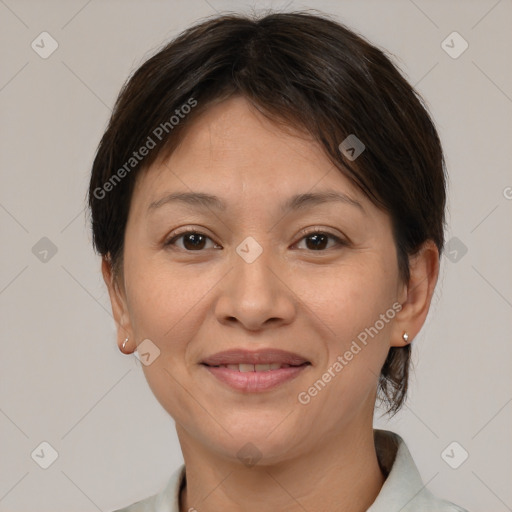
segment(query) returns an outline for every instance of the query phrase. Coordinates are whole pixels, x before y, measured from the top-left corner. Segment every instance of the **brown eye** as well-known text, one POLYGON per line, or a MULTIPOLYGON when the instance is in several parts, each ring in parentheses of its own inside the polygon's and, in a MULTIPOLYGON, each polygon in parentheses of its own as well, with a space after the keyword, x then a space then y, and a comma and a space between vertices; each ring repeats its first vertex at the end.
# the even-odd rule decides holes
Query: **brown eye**
MULTIPOLYGON (((194 251, 199 252, 205 249, 208 241, 213 242, 210 237, 200 232, 190 230, 181 233, 175 234, 171 239, 164 243, 164 246, 175 246, 178 240, 182 239, 182 245, 177 247, 185 251, 192 252, 194 251)), ((305 234, 299 243, 306 239, 306 249, 310 251, 324 251, 328 249, 329 239, 334 241, 336 246, 345 246, 348 244, 339 237, 327 232, 317 230, 305 234)))
POLYGON ((207 240, 211 240, 208 236, 202 233, 195 231, 187 231, 176 235, 169 240, 163 245, 168 246, 172 246, 176 245, 176 240, 183 239, 183 244, 180 248, 186 251, 200 251, 205 248, 207 240))
POLYGON ((338 237, 334 235, 327 232, 319 231, 313 231, 306 234, 301 240, 306 240, 306 249, 314 251, 322 251, 326 249, 328 244, 329 239, 334 240, 337 246, 347 245, 345 241, 338 237))

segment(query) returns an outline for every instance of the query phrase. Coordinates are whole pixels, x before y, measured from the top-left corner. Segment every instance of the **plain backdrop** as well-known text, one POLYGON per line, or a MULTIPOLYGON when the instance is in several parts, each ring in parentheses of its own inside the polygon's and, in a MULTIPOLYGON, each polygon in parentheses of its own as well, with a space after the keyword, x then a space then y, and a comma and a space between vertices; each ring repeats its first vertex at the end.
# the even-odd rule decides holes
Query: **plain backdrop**
POLYGON ((427 322, 414 342, 410 397, 405 408, 392 420, 376 417, 376 426, 396 431, 405 438, 427 486, 433 492, 475 512, 512 511, 512 342, 512 239, 512 71, 512 3, 508 0, 435 0, 271 2, 205 0, 169 1, 46 1, 0 0, 0 57, 1 159, 0 220, 2 239, 0 287, 1 322, 0 397, 0 512, 108 511, 157 493, 182 460, 172 420, 152 395, 136 357, 122 355, 117 349, 109 299, 100 272, 100 258, 92 251, 90 230, 84 207, 91 164, 113 104, 126 77, 162 45, 198 19, 225 11, 317 9, 332 15, 386 50, 424 97, 437 124, 444 145, 449 175, 447 254, 442 258, 441 275, 427 322), (45 470, 40 465, 53 454, 59 457, 45 470), (456 469, 447 464, 461 461, 466 451, 469 457, 456 469))

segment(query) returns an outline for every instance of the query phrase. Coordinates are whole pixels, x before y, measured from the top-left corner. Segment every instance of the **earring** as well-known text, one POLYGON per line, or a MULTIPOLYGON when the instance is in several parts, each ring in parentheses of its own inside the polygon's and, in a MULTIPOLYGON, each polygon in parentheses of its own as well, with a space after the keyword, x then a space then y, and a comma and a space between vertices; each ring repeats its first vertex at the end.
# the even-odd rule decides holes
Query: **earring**
POLYGON ((408 343, 409 341, 409 336, 407 332, 404 332, 402 336, 403 339, 405 343, 408 343))
POLYGON ((130 337, 126 337, 126 338, 122 344, 122 349, 124 350, 129 338, 130 337))

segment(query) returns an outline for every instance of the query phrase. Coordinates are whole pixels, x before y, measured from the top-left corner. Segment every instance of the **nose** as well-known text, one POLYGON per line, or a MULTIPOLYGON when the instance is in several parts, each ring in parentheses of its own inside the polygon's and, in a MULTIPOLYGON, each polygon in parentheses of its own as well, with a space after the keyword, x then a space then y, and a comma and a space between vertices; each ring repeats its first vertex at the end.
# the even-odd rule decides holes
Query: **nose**
POLYGON ((239 324, 249 331, 258 331, 292 323, 295 318, 298 300, 290 284, 291 272, 286 270, 285 264, 271 260, 271 251, 265 250, 256 260, 249 263, 237 255, 234 259, 234 266, 223 280, 220 295, 216 303, 215 313, 219 322, 228 325, 239 324))

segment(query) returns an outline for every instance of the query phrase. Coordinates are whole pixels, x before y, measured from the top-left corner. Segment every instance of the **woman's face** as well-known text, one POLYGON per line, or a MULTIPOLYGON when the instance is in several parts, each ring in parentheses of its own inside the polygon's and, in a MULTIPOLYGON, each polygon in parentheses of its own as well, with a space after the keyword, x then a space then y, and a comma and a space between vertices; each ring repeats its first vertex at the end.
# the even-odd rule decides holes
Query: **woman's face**
MULTIPOLYGON (((190 129, 181 144, 165 164, 154 165, 138 179, 132 199, 125 238, 121 325, 129 331, 131 343, 145 341, 148 364, 142 366, 152 391, 189 441, 233 460, 248 441, 257 448, 263 462, 275 462, 299 455, 349 428, 371 425, 378 376, 390 346, 399 344, 400 335, 394 318, 404 298, 405 286, 399 281, 396 252, 389 217, 376 207, 335 168, 314 142, 282 131, 250 107, 243 98, 237 97, 209 109, 190 129), (249 375, 238 367, 212 369, 203 363, 213 355, 232 349, 251 352, 279 349, 298 355, 301 367, 275 370, 264 367, 249 375), (167 195, 176 193, 216 195, 223 208, 214 202, 166 200, 167 195), (295 195, 325 193, 340 194, 341 200, 318 201, 305 199, 288 204, 295 195), (197 233, 178 237, 187 230, 197 233)), ((268 357, 283 365, 280 354, 268 352, 268 357)), ((225 361, 235 365, 241 355, 225 361)))

